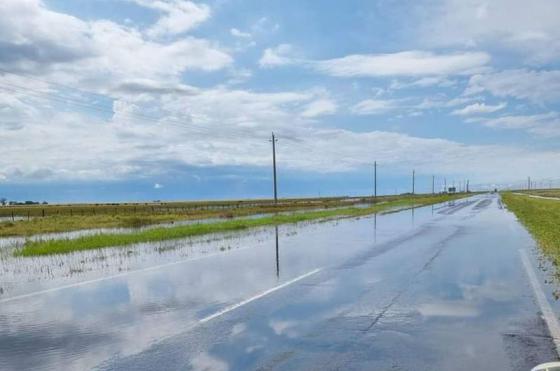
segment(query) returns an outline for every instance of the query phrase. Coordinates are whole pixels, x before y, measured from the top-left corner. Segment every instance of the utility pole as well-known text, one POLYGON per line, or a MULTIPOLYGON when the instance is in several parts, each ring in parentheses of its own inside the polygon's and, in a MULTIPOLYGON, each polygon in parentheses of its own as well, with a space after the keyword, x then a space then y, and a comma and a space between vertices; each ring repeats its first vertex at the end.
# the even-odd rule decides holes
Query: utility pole
POLYGON ((447 193, 447 187, 446 178, 444 178, 444 192, 447 193))
POLYGON ((374 203, 376 203, 377 195, 377 164, 375 160, 374 162, 374 203))
POLYGON ((532 189, 531 188, 531 179, 529 175, 528 180, 528 190, 532 189))
POLYGON ((415 170, 413 170, 412 173, 412 195, 416 194, 415 193, 415 170))
POLYGON ((432 179, 432 195, 436 194, 435 193, 435 177, 433 174, 432 179))
POLYGON ((272 137, 270 141, 272 142, 273 162, 273 173, 274 193, 274 202, 276 205, 277 201, 277 182, 276 161, 276 156, 275 145, 278 140, 275 136, 273 132, 272 133, 272 137))
POLYGON ((469 181, 467 178, 466 185, 466 192, 469 193, 469 181))

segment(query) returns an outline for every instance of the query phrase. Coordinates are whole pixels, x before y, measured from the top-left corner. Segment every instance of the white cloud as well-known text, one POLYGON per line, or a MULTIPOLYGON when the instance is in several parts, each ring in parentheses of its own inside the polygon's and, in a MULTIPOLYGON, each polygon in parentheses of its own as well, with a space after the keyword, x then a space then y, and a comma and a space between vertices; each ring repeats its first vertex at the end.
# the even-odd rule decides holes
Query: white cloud
POLYGON ((444 75, 471 73, 484 67, 490 60, 490 56, 482 52, 468 52, 448 54, 436 54, 424 51, 405 51, 396 53, 367 55, 351 55, 340 58, 312 62, 311 66, 318 71, 332 76, 345 77, 368 77, 401 76, 444 75))
POLYGON ((230 30, 230 34, 235 37, 244 38, 251 38, 252 36, 250 33, 241 31, 236 28, 231 28, 230 30))
POLYGON ((153 188, 156 189, 162 189, 164 186, 163 185, 159 183, 155 183, 153 188))
POLYGON ((276 47, 265 49, 262 56, 259 61, 259 66, 266 68, 271 67, 293 64, 296 62, 291 55, 293 53, 293 49, 292 45, 288 44, 281 44, 276 47))
POLYGON ((392 110, 396 109, 400 107, 399 101, 395 100, 369 99, 367 99, 362 101, 351 107, 350 111, 355 114, 360 115, 371 115, 382 114, 392 110))
POLYGON ((453 111, 452 114, 455 115, 460 115, 464 116, 480 114, 491 113, 504 109, 507 105, 506 101, 496 105, 488 105, 484 103, 475 103, 453 111))
POLYGON ((333 100, 325 98, 321 98, 310 103, 306 106, 302 114, 303 117, 311 118, 321 116, 328 115, 336 113, 338 108, 336 103, 333 100))
POLYGON ((465 92, 466 95, 475 94, 487 91, 496 96, 501 97, 511 97, 528 100, 534 103, 541 104, 560 100, 560 71, 556 70, 546 71, 533 71, 525 69, 517 69, 515 70, 507 70, 500 72, 488 74, 478 74, 471 77, 467 88, 465 92))
POLYGON ((158 37, 168 35, 173 35, 183 33, 196 27, 205 21, 210 18, 210 8, 204 4, 197 4, 191 1, 179 0, 160 0, 156 1, 148 0, 132 0, 139 5, 156 10, 164 14, 158 19, 156 23, 147 30, 147 34, 152 37, 158 37))
POLYGON ((445 76, 427 76, 422 78, 411 81, 405 81, 393 80, 390 85, 390 89, 399 89, 420 87, 422 88, 435 86, 445 88, 455 86, 457 83, 457 81, 449 79, 445 76))
POLYGON ((478 47, 483 46, 505 48, 522 54, 529 63, 540 63, 557 59, 560 55, 560 2, 552 0, 534 0, 529 3, 524 0, 444 0, 433 3, 431 7, 423 4, 420 11, 423 16, 418 31, 420 40, 425 40, 429 46, 443 47, 456 46, 478 47))
POLYGON ((86 22, 74 17, 48 10, 40 0, 19 1, 15 0, 5 0, 0 3, 0 68, 11 71, 26 71, 41 76, 47 76, 50 80, 99 91, 105 91, 122 80, 141 79, 162 82, 176 81, 183 72, 189 69, 197 69, 211 71, 223 68, 232 63, 232 58, 207 40, 190 37, 184 37, 177 41, 159 42, 146 39, 141 32, 135 29, 104 20, 86 22))
POLYGON ((273 129, 280 138, 277 149, 278 163, 282 168, 318 172, 343 172, 357 170, 369 165, 374 159, 399 172, 414 166, 420 171, 452 174, 458 172, 457 163, 461 163, 461 173, 471 173, 472 180, 515 179, 521 169, 531 170, 533 174, 549 174, 555 171, 554 165, 560 161, 560 153, 493 145, 467 145, 444 139, 415 137, 404 134, 383 131, 355 132, 347 130, 315 128, 300 118, 301 108, 314 99, 313 93, 259 93, 221 89, 202 92, 197 95, 171 95, 152 102, 166 115, 157 122, 143 121, 128 115, 134 113, 142 113, 148 104, 135 106, 124 102, 115 107, 116 113, 112 121, 104 122, 79 115, 56 112, 49 115, 45 113, 16 131, 2 131, 3 154, 0 158, 0 169, 9 182, 37 180, 41 178, 54 179, 118 179, 134 177, 157 176, 179 166, 268 166, 270 161, 268 137, 273 129), (20 145, 22 137, 27 139, 25 149, 20 145), (179 117, 183 123, 171 121, 171 117, 179 117), (516 168, 507 165, 516 158, 516 168))
POLYGON ((553 112, 531 115, 510 115, 492 119, 484 119, 480 118, 467 120, 468 122, 475 123, 479 123, 485 126, 498 129, 523 130, 533 134, 547 137, 554 136, 560 136, 560 114, 553 112))

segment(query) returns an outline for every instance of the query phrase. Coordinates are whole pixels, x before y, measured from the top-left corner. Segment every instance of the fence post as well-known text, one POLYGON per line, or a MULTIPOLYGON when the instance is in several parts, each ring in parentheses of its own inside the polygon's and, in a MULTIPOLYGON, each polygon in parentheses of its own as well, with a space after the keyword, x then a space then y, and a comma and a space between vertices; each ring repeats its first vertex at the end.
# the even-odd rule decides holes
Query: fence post
POLYGON ((44 219, 45 215, 45 209, 42 209, 42 216, 44 219))
POLYGON ((15 221, 14 213, 13 209, 11 212, 12 222, 15 221))

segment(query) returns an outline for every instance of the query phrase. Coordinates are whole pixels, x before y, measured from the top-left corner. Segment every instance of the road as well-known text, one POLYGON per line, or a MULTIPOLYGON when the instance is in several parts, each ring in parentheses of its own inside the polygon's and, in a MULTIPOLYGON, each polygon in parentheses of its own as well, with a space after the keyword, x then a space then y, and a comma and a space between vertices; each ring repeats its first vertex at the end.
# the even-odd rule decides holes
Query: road
POLYGON ((559 358, 551 332, 558 339, 557 306, 535 258, 534 242, 512 214, 502 208, 498 195, 484 195, 453 203, 366 218, 264 229, 228 240, 218 253, 148 266, 142 269, 73 283, 31 283, 23 294, 0 298, 0 370, 40 369, 213 370, 280 369, 325 370, 528 370, 536 364, 559 358))

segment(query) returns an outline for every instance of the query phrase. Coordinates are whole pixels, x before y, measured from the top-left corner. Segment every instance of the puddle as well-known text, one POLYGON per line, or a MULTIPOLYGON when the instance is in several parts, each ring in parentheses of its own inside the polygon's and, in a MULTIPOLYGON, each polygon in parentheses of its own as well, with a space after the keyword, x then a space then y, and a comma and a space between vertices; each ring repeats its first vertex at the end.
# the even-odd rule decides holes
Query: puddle
MULTIPOLYGON (((445 217, 433 212, 437 205, 378 216, 262 228, 249 231, 138 245, 129 247, 80 252, 66 255, 26 258, 1 257, 0 263, 0 369, 49 369, 62 367, 88 369, 112 358, 132 355, 144 350, 153 343, 186 331, 203 318, 259 293, 322 267, 337 265, 351 257, 367 254, 377 245, 416 230, 432 220, 445 217)), ((276 323, 276 331, 291 334, 290 323, 276 323)), ((319 293, 328 296, 330 288, 327 284, 319 293)))

